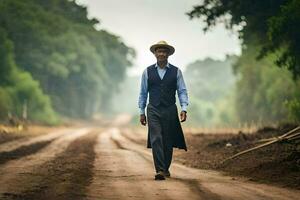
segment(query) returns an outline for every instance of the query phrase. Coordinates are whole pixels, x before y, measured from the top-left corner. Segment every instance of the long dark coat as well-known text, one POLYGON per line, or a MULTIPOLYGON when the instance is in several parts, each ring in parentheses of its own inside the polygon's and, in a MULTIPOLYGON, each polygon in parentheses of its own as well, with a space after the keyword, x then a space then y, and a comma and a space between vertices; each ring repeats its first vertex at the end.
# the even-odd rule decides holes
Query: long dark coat
MULTIPOLYGON (((176 148, 183 149, 187 152, 187 148, 182 128, 179 120, 177 108, 175 104, 171 106, 165 109, 164 110, 163 108, 161 122, 162 120, 162 127, 163 135, 167 135, 169 136, 166 142, 171 142, 173 147, 176 148)), ((147 148, 151 148, 150 137, 150 128, 148 125, 148 131, 147 148)), ((149 105, 147 108, 147 113, 148 121, 151 116, 149 113, 149 105)))

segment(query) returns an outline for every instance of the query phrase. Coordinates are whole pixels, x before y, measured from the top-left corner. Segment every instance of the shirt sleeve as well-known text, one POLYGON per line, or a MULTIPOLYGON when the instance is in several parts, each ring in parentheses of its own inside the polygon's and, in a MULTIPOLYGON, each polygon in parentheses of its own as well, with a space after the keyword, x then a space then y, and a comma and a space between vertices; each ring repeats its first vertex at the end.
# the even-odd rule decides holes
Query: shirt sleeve
POLYGON ((179 69, 178 68, 177 79, 177 92, 182 111, 187 111, 187 108, 189 103, 187 91, 186 87, 181 70, 179 69))
POLYGON ((138 105, 140 109, 140 114, 145 114, 145 109, 147 101, 148 95, 148 80, 147 69, 145 69, 142 75, 141 81, 140 92, 139 96, 138 105))

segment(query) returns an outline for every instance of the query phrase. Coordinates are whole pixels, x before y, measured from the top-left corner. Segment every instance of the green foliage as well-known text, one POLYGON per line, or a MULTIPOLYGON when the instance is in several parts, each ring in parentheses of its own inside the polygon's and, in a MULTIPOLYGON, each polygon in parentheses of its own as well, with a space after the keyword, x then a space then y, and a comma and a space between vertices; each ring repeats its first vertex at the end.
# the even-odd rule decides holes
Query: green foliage
POLYGON ((300 54, 300 36, 299 38, 300 32, 300 0, 291 0, 286 4, 281 6, 280 12, 275 15, 268 20, 268 37, 270 41, 269 46, 266 47, 267 52, 279 52, 281 56, 276 60, 277 65, 282 66, 287 66, 289 70, 293 73, 295 79, 300 75, 300 60, 299 56, 300 54))
POLYGON ((0 88, 0 112, 1 110, 0 115, 0 119, 2 119, 6 117, 7 117, 8 112, 10 111, 13 106, 12 107, 12 102, 11 95, 9 95, 8 91, 5 89, 1 87, 0 88))
POLYGON ((228 92, 227 89, 231 87, 234 83, 235 79, 232 72, 231 66, 236 58, 234 57, 229 57, 224 61, 220 61, 214 60, 209 58, 202 61, 197 61, 187 66, 185 73, 185 76, 187 76, 187 84, 189 85, 189 89, 193 91, 193 95, 194 95, 204 100, 209 101, 215 101, 224 96, 228 92))
POLYGON ((289 121, 289 116, 291 111, 287 106, 286 102, 288 102, 295 98, 296 98, 299 86, 300 86, 299 81, 293 81, 291 72, 286 69, 280 68, 276 68, 273 63, 275 58, 271 56, 266 57, 258 62, 256 59, 258 53, 259 45, 255 45, 251 46, 248 46, 247 50, 244 50, 242 55, 235 65, 235 71, 240 77, 237 82, 236 99, 236 104, 238 118, 243 122, 251 123, 252 122, 268 123, 281 122, 285 122, 289 121))
POLYGON ((11 110, 12 111, 19 116, 21 116, 22 110, 24 103, 26 103, 30 112, 28 114, 28 119, 34 120, 48 124, 54 124, 58 123, 58 119, 53 110, 51 104, 49 97, 44 94, 40 88, 38 82, 34 80, 31 75, 27 72, 23 72, 16 69, 13 80, 14 84, 12 87, 8 87, 7 89, 13 99, 12 104, 13 106, 11 110))
POLYGON ((243 51, 241 56, 235 65, 234 70, 238 78, 236 85, 235 99, 235 103, 237 119, 247 123, 257 122, 268 123, 292 121, 300 121, 298 102, 300 98, 299 92, 300 84, 297 79, 300 75, 300 6, 300 0, 274 0, 264 1, 256 0, 252 1, 236 0, 204 0, 200 5, 196 6, 187 14, 192 18, 198 17, 205 23, 204 32, 210 29, 218 23, 224 23, 228 29, 239 30, 239 35, 243 43, 243 51), (275 69, 274 64, 281 67, 275 69))
POLYGON ((221 22, 225 23, 228 28, 243 27, 240 31, 240 37, 243 41, 245 45, 251 45, 253 34, 261 45, 259 58, 263 58, 262 57, 276 52, 277 56, 274 61, 277 65, 282 67, 285 66, 290 70, 296 79, 300 74, 300 41, 299 37, 300 33, 300 0, 270 0, 266 1, 256 0, 252 1, 238 0, 205 0, 199 5, 194 7, 194 9, 187 14, 192 18, 199 17, 206 25, 204 30, 207 30, 221 22))
POLYGON ((235 83, 236 79, 232 71, 232 65, 237 58, 233 56, 228 58, 224 61, 219 61, 211 59, 206 59, 202 61, 197 61, 187 66, 186 70, 184 74, 189 94, 190 99, 189 114, 189 119, 187 123, 194 125, 203 126, 221 125, 228 124, 232 124, 235 119, 233 109, 234 104, 230 104, 232 92, 234 88, 235 83))
POLYGON ((286 102, 286 105, 288 109, 289 113, 289 119, 294 122, 299 123, 300 121, 300 100, 298 99, 293 99, 291 100, 286 102))
POLYGON ((0 31, 0 44, 4 44, 0 46, 1 58, 0 69, 1 69, 0 100, 0 109, 1 113, 0 118, 5 118, 9 112, 21 116, 24 103, 28 103, 28 108, 31 112, 29 114, 28 118, 34 120, 50 124, 54 124, 58 122, 57 117, 52 109, 50 100, 41 90, 37 81, 33 80, 32 76, 27 72, 17 69, 17 68, 14 62, 13 47, 12 43, 7 37, 5 30, 1 28, 0 31))
POLYGON ((194 126, 209 126, 215 124, 215 123, 214 119, 217 111, 215 108, 215 105, 211 102, 203 100, 193 97, 193 95, 190 95, 190 100, 189 113, 188 111, 189 120, 186 122, 194 126))
MULTIPOLYGON (((15 74, 28 72, 35 80, 39 82, 35 87, 40 87, 44 93, 48 95, 50 99, 44 99, 43 102, 52 102, 53 109, 63 115, 71 117, 87 118, 91 117, 94 113, 110 108, 109 104, 111 95, 118 91, 118 86, 124 78, 126 69, 131 65, 131 60, 135 55, 134 50, 126 46, 118 37, 103 30, 99 31, 94 28, 95 24, 99 23, 96 19, 87 19, 87 11, 85 7, 77 5, 75 1, 63 0, 51 0, 47 1, 37 0, 2 0, 0 3, 0 24, 7 34, 7 38, 12 42, 4 45, 14 45, 14 57, 8 57, 8 62, 14 62, 19 70, 15 74)), ((1 75, 6 76, 1 80, 0 87, 13 79, 9 77, 5 74, 11 69, 3 64, 1 75)), ((49 108, 41 111, 38 118, 43 117, 42 113, 50 112, 49 108)), ((37 104, 34 108, 41 108, 37 104)), ((28 92, 26 88, 21 88, 28 92)), ((29 76, 24 74, 22 76, 29 76)))

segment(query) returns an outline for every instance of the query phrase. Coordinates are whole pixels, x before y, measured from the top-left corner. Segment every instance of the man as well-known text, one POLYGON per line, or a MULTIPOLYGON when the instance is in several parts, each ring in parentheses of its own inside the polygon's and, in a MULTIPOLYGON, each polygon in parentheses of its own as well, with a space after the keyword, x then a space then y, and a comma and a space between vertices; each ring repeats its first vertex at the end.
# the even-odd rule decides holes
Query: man
POLYGON ((147 147, 152 149, 153 158, 156 172, 155 176, 155 180, 165 180, 165 177, 170 177, 169 168, 171 164, 173 151, 173 147, 187 150, 184 137, 178 115, 177 108, 175 102, 176 100, 175 95, 177 91, 181 107, 180 120, 182 122, 186 121, 188 101, 187 90, 183 78, 181 70, 174 66, 168 63, 168 57, 174 53, 175 49, 164 41, 160 41, 150 47, 150 51, 154 54, 157 60, 156 64, 154 64, 146 68, 143 73, 141 83, 141 88, 139 97, 140 119, 140 123, 145 126, 148 120, 148 136, 147 147), (147 107, 147 117, 146 119, 145 110, 148 96, 149 92, 149 103, 147 107))

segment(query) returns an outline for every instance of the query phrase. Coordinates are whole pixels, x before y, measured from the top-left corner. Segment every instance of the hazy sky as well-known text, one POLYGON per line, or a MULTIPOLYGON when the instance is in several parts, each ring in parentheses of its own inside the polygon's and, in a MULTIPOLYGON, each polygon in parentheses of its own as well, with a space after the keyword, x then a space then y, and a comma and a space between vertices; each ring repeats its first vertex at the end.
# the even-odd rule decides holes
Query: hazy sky
POLYGON ((137 52, 137 56, 134 65, 129 72, 130 75, 140 74, 145 68, 156 61, 154 55, 148 50, 151 45, 163 39, 176 48, 175 54, 169 57, 169 62, 177 66, 182 69, 188 64, 196 60, 211 57, 217 59, 224 59, 226 54, 240 54, 240 45, 236 35, 228 31, 221 25, 206 34, 203 33, 201 23, 199 19, 188 20, 189 18, 185 13, 191 10, 193 6, 199 4, 200 0, 107 0, 76 0, 81 4, 85 4, 88 8, 89 16, 99 19, 101 23, 100 27, 107 30, 112 33, 121 37, 125 44, 134 48, 137 52))

